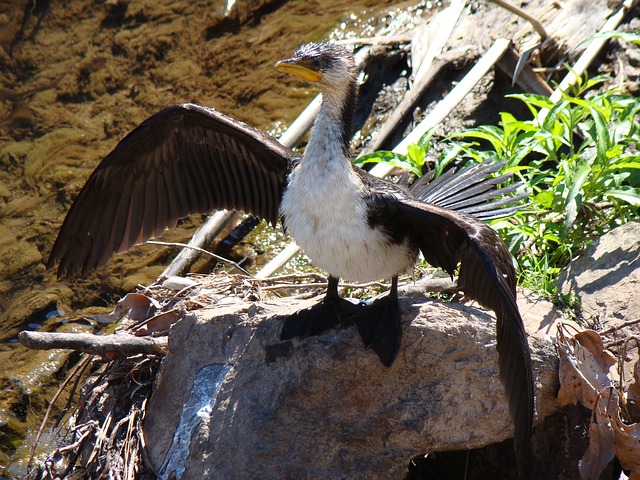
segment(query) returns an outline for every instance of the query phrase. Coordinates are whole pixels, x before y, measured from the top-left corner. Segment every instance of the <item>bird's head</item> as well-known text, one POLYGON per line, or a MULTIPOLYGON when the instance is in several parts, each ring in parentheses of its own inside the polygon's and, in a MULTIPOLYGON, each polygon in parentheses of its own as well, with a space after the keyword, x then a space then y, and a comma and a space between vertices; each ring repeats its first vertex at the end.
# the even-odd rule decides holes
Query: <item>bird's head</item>
POLYGON ((346 86, 355 81, 356 70, 354 58, 351 52, 343 46, 324 42, 306 44, 299 48, 290 59, 282 60, 276 63, 275 67, 278 71, 296 75, 306 80, 316 83, 320 90, 335 89, 346 86))

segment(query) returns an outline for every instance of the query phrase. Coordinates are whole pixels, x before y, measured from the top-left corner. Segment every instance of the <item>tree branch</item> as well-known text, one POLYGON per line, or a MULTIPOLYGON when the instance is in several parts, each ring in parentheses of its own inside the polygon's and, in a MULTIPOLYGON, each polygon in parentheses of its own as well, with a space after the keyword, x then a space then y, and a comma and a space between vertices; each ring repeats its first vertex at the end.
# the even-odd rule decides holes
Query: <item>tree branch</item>
POLYGON ((47 350, 56 348, 77 350, 86 353, 98 355, 104 355, 112 352, 124 355, 139 354, 165 354, 167 346, 167 337, 139 337, 128 334, 119 334, 99 335, 84 333, 66 333, 23 331, 19 335, 19 340, 22 345, 31 349, 47 350))

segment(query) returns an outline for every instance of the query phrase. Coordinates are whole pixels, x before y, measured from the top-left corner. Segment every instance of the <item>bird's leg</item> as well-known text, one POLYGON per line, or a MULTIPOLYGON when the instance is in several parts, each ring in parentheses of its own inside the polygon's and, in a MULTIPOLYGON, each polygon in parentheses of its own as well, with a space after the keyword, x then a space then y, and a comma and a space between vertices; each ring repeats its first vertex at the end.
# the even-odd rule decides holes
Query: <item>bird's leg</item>
POLYGON ((329 275, 327 292, 324 299, 319 303, 309 308, 296 312, 285 319, 281 333, 281 340, 288 340, 295 337, 304 337, 318 335, 344 322, 362 308, 360 304, 355 304, 347 300, 340 297, 338 291, 338 285, 339 279, 329 275))
POLYGON ((401 340, 402 330, 400 308, 398 298, 398 277, 394 276, 389 294, 375 301, 358 312, 353 316, 362 339, 365 345, 372 348, 385 366, 391 366, 398 352, 401 340))

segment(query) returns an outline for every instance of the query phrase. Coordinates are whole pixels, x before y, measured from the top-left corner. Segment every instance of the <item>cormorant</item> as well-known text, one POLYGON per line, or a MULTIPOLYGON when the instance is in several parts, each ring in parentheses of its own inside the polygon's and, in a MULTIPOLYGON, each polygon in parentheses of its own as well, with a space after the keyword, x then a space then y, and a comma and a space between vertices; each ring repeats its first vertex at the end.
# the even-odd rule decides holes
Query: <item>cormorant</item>
POLYGON ((453 276, 459 264, 458 287, 470 298, 496 312, 500 378, 506 389, 515 430, 515 444, 520 475, 525 477, 533 414, 533 388, 529 346, 516 301, 516 277, 510 253, 495 231, 474 216, 418 200, 412 194, 390 182, 375 177, 351 164, 350 142, 357 95, 356 70, 352 54, 343 47, 328 43, 303 45, 290 59, 275 63, 278 71, 294 74, 317 85, 323 96, 321 109, 302 158, 261 131, 202 106, 187 104, 171 106, 153 115, 125 137, 98 165, 80 192, 65 219, 48 260, 49 268, 59 261, 58 276, 87 272, 105 263, 113 255, 160 234, 187 214, 223 208, 243 210, 276 224, 278 219, 316 266, 329 273, 327 294, 321 302, 286 319, 281 339, 318 334, 342 322, 355 321, 365 344, 373 349, 385 365, 391 365, 400 347, 401 323, 397 289, 397 275, 412 271, 419 251, 432 266, 440 267, 453 276), (391 277, 392 283, 389 294, 367 306, 356 305, 338 296, 339 278, 361 282, 391 277))

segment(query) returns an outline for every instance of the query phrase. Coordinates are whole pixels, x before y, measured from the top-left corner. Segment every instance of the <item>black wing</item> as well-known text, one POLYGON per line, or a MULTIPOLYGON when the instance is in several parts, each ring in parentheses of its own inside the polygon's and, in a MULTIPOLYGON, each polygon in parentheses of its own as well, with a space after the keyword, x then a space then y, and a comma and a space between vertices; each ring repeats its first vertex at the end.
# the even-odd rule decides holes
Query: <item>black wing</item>
POLYGON ((529 348, 525 330, 516 302, 516 278, 511 256, 505 245, 494 230, 472 216, 461 212, 456 212, 411 199, 400 194, 390 195, 386 192, 374 200, 387 215, 404 224, 409 230, 425 258, 431 265, 442 268, 453 276, 459 264, 459 275, 458 286, 467 296, 495 312, 497 320, 497 348, 499 355, 499 369, 501 381, 505 387, 515 428, 514 442, 518 457, 520 469, 525 469, 528 454, 533 418, 533 380, 529 348))
POLYGON ((190 103, 169 107, 153 115, 125 137, 101 162, 92 173, 67 214, 48 260, 48 268, 59 262, 58 276, 87 272, 104 264, 114 253, 125 251, 135 244, 142 243, 174 226, 179 219, 191 213, 201 213, 223 208, 243 210, 276 224, 286 175, 295 156, 292 151, 261 131, 207 108, 190 103))
POLYGON ((411 186, 410 191, 418 199, 446 208, 471 214, 483 221, 511 216, 522 206, 517 203, 529 196, 529 192, 525 192, 512 196, 508 196, 523 185, 517 182, 501 188, 495 187, 511 178, 511 174, 505 174, 495 177, 490 176, 499 171, 507 162, 485 162, 458 170, 453 167, 434 180, 434 171, 428 172, 411 186))

